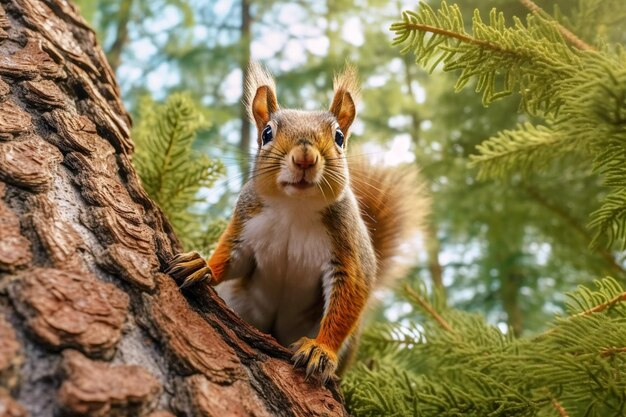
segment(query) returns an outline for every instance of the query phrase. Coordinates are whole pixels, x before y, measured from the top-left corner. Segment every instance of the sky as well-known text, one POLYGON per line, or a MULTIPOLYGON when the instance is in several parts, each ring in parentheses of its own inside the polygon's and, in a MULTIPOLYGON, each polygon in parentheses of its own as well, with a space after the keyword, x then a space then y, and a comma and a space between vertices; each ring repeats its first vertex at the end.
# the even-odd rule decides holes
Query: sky
MULTIPOLYGON (((284 4, 276 9, 275 24, 263 26, 252 43, 252 59, 262 62, 274 72, 290 71, 304 64, 307 58, 306 52, 319 56, 326 56, 329 44, 325 35, 326 21, 320 18, 311 20, 303 8, 295 4, 284 4), (284 59, 277 62, 273 59, 279 50, 283 51, 284 59), (288 26, 290 33, 280 29, 288 26)), ((413 162, 415 157, 411 149, 411 137, 405 134, 390 138, 384 144, 368 142, 363 145, 363 152, 369 155, 376 162, 392 165, 413 162)), ((158 52, 158 47, 145 38, 129 44, 129 54, 133 59, 121 65, 117 72, 123 89, 128 90, 143 74, 143 70, 152 56, 158 52)), ((180 84, 180 76, 168 65, 163 63, 150 72, 147 84, 156 99, 163 98, 167 89, 180 84)), ((151 33, 166 33, 166 28, 175 26, 183 19, 178 10, 171 6, 166 6, 161 13, 150 22, 151 33)), ((363 24, 357 17, 344 20, 341 31, 342 40, 356 47, 362 47, 364 42, 363 24)), ((236 69, 227 75, 221 87, 226 103, 235 103, 241 99, 241 71, 236 69)), ((213 4, 214 13, 225 16, 231 9, 233 0, 219 0, 213 4)), ((231 143, 237 143, 239 130, 227 125, 222 128, 222 136, 231 143)), ((362 81, 366 85, 374 87, 384 84, 386 80, 384 75, 377 75, 362 81)), ((414 89, 416 103, 423 103, 426 98, 424 88, 417 82, 414 89)), ((206 27, 198 24, 193 30, 194 35, 201 39, 206 37, 206 27)), ((363 134, 363 124, 357 119, 352 130, 357 135, 363 134)), ((390 63, 390 71, 401 71, 401 61, 398 59, 390 63)), ((300 105, 305 109, 313 110, 319 107, 319 103, 304 102, 300 105)), ((404 8, 415 7, 414 2, 405 1, 404 8)), ((407 123, 400 115, 395 123, 407 123)), ((392 2, 393 10, 397 10, 397 4, 392 2)), ((255 151, 253 140, 251 152, 255 151)), ((358 110, 363 110, 361 105, 358 110)), ((428 123, 423 127, 428 128, 428 123)))

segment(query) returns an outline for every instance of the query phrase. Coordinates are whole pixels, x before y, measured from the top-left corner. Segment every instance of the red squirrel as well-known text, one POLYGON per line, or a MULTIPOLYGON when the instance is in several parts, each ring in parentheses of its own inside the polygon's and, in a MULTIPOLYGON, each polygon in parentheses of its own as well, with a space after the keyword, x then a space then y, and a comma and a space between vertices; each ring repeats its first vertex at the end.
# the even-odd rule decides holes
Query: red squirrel
POLYGON ((282 109, 278 105, 273 78, 259 65, 254 63, 249 66, 250 81, 247 91, 246 105, 257 129, 258 150, 252 175, 241 191, 233 215, 207 262, 196 252, 182 253, 173 258, 167 271, 182 286, 207 281, 236 313, 252 325, 276 338, 279 343, 294 350, 293 360, 296 366, 305 368, 307 378, 314 375, 324 383, 344 368, 355 349, 363 313, 374 290, 389 278, 399 275, 394 260, 403 241, 420 223, 427 211, 427 198, 414 170, 378 166, 353 161, 346 154, 350 130, 356 116, 356 103, 359 91, 356 70, 350 66, 334 79, 334 96, 328 111, 309 111, 282 109))

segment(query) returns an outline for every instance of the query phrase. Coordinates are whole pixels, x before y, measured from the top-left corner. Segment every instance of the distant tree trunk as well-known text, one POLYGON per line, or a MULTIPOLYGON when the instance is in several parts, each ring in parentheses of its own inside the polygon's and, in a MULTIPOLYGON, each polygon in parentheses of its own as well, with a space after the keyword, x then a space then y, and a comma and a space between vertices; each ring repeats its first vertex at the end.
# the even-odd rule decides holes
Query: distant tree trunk
MULTIPOLYGON (((436 226, 433 219, 429 217, 424 236, 428 259, 428 267, 433 285, 440 290, 444 290, 443 281, 443 270, 439 258, 439 254, 441 247, 437 232, 436 226)), ((422 120, 417 109, 414 108, 409 115, 411 119, 411 127, 410 132, 412 141, 417 150, 420 144, 420 132, 422 120)), ((405 77, 407 92, 410 97, 414 97, 413 83, 414 79, 412 71, 415 67, 414 62, 406 55, 403 61, 405 73, 405 77)))
POLYGON ((428 260, 428 267, 432 283, 438 289, 444 290, 443 277, 443 269, 439 259, 439 254, 441 250, 440 242, 437 233, 436 227, 433 219, 429 219, 425 229, 425 243, 428 260))
MULTIPOLYGON (((247 68, 251 58, 251 25, 250 4, 249 0, 241 0, 241 28, 240 32, 241 42, 241 59, 240 66, 242 74, 242 92, 245 93, 248 80, 248 75, 247 68)), ((242 184, 245 184, 248 178, 250 166, 249 167, 250 142, 251 132, 247 109, 243 100, 240 105, 241 129, 240 148, 241 156, 242 184)))
POLYGON ((117 21, 118 21, 115 40, 107 52, 108 61, 113 71, 116 72, 121 62, 121 55, 124 47, 128 41, 128 26, 130 19, 134 0, 125 0, 120 2, 119 3, 119 8, 117 21))
POLYGON ((520 294, 520 289, 523 278, 524 277, 520 274, 510 271, 501 280, 501 297, 504 311, 507 315, 507 324, 512 330, 514 335, 518 337, 522 334, 524 327, 524 314, 521 307, 519 298, 520 294))
POLYGON ((133 147, 129 134, 130 120, 122 104, 114 77, 94 34, 70 3, 63 0, 3 0, 0 6, 0 416, 232 416, 347 416, 335 384, 325 390, 292 369, 289 352, 244 323, 207 287, 195 288, 186 300, 169 277, 159 271, 180 246, 167 221, 143 190, 131 162, 133 147))
POLYGON ((502 231, 495 228, 489 230, 488 242, 492 242, 488 248, 488 254, 494 261, 499 266, 497 278, 499 282, 499 299, 503 310, 507 317, 507 325, 516 337, 520 336, 523 332, 525 324, 525 315, 521 301, 521 290, 524 284, 525 274, 525 269, 523 265, 522 244, 521 239, 522 233, 514 228, 508 229, 506 233, 508 241, 503 238, 502 231))

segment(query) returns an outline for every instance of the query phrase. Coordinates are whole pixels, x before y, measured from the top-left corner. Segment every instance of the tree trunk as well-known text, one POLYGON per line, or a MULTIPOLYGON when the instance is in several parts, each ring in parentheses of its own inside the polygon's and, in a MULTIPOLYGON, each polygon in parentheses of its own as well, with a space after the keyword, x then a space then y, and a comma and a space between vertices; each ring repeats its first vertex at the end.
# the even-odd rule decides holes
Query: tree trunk
MULTIPOLYGON (((434 218, 428 218, 424 237, 428 260, 428 268, 433 286, 441 291, 445 291, 443 283, 443 268, 440 262, 439 256, 441 249, 441 245, 437 234, 437 230, 434 218)), ((420 142, 420 136, 422 120, 418 111, 415 107, 409 114, 411 121, 410 133, 413 144, 417 150, 423 145, 420 142)), ((413 60, 406 55, 403 60, 405 75, 405 79, 408 96, 414 98, 415 94, 413 88, 414 77, 412 72, 415 67, 413 60)))
POLYGON ((501 295, 503 308, 507 316, 507 325, 512 331, 515 337, 520 337, 524 329, 524 313, 520 304, 520 290, 523 279, 522 275, 513 271, 507 271, 501 280, 501 295))
POLYGON ((210 287, 199 287, 183 296, 170 278, 159 271, 179 246, 170 225, 144 191, 131 164, 133 144, 129 136, 130 119, 121 102, 116 82, 93 33, 72 5, 63 0, 2 0, 0 7, 0 417, 9 416, 245 416, 347 415, 335 385, 322 389, 315 381, 305 382, 303 374, 292 369, 289 352, 267 336, 246 325, 226 307, 210 287))
POLYGON ((115 40, 108 51, 107 56, 109 64, 115 74, 121 62, 121 54, 128 41, 128 26, 130 21, 133 4, 133 0, 127 0, 119 2, 118 21, 115 40))
MULTIPOLYGON (((242 93, 245 94, 249 78, 248 67, 251 57, 251 24, 250 5, 249 0, 241 0, 241 23, 240 36, 241 52, 240 67, 242 74, 242 93)), ((241 160, 240 164, 242 177, 242 185, 248 181, 250 167, 249 165, 251 126, 248 116, 248 112, 245 101, 241 99, 240 107, 241 129, 241 134, 239 147, 241 154, 241 160)))

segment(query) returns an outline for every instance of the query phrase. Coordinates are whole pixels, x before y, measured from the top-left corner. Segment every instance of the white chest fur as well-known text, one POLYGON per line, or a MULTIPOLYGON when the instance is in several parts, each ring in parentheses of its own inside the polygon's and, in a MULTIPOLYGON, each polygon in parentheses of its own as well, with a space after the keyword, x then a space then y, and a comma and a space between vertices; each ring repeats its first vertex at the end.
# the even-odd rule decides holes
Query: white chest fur
POLYGON ((321 219, 320 208, 311 207, 311 202, 292 200, 287 203, 284 199, 276 204, 268 202, 261 212, 247 222, 243 231, 243 241, 254 256, 257 267, 247 284, 248 294, 252 307, 250 320, 258 327, 265 331, 272 332, 281 343, 288 344, 303 336, 315 336, 319 323, 322 292, 322 272, 331 259, 331 242, 321 219))

